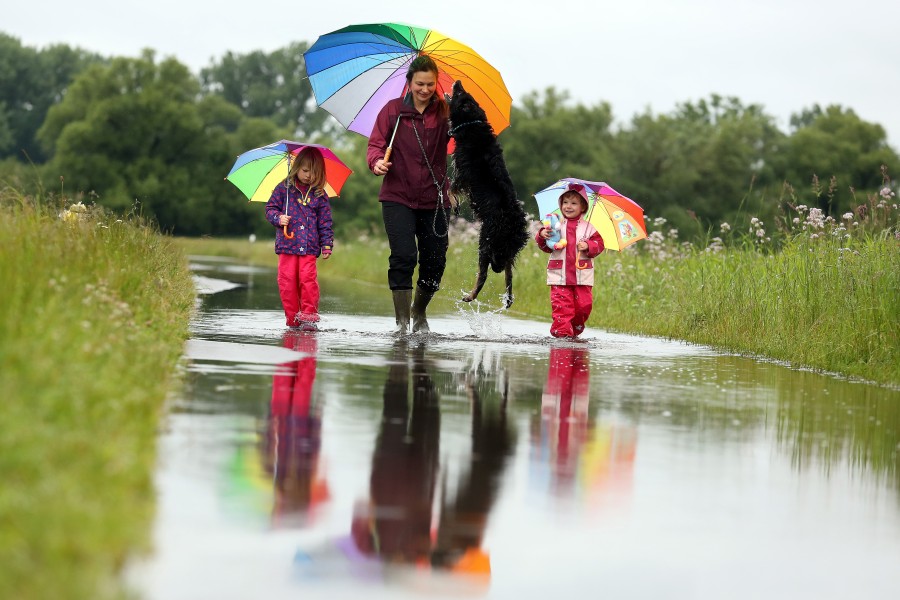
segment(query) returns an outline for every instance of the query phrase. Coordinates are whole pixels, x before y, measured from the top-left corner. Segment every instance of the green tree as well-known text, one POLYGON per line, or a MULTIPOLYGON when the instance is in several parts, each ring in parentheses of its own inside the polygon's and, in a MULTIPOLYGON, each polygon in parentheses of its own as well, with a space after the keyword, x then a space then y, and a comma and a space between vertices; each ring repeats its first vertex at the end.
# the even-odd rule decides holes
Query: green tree
POLYGON ((219 96, 239 107, 247 116, 270 118, 280 126, 289 127, 292 133, 289 137, 297 136, 308 140, 327 130, 328 113, 317 109, 311 86, 308 81, 303 54, 308 48, 305 41, 268 53, 257 51, 242 55, 228 52, 221 61, 201 70, 200 77, 204 93, 219 96))
POLYGON ((792 116, 791 125, 793 132, 783 150, 784 178, 794 186, 799 199, 810 205, 817 205, 833 214, 842 212, 854 204, 851 188, 857 192, 875 191, 882 183, 880 168, 884 164, 890 173, 897 173, 900 168, 900 158, 888 144, 885 129, 880 125, 864 121, 853 110, 834 105, 825 108, 816 105, 792 116), (813 181, 811 186, 805 185, 813 181))
POLYGON ((687 233, 695 234, 724 220, 732 220, 752 204, 754 212, 762 209, 767 187, 779 183, 777 153, 784 141, 784 135, 758 105, 743 106, 737 98, 724 98, 714 95, 708 100, 680 104, 671 114, 655 116, 648 111, 633 118, 630 125, 616 135, 615 146, 620 165, 621 185, 652 217, 663 216, 687 233))
POLYGON ((615 158, 611 147, 612 135, 609 129, 613 118, 610 106, 605 102, 589 108, 580 104, 569 106, 569 94, 550 87, 541 94, 533 92, 524 97, 521 108, 513 107, 511 119, 512 126, 502 132, 499 139, 504 149, 504 158, 520 199, 524 202, 526 211, 537 216, 537 207, 532 195, 562 177, 575 177, 592 180, 600 180, 611 175, 615 170, 615 158))
POLYGON ((21 161, 31 160, 37 163, 45 162, 46 156, 36 140, 36 133, 42 124, 50 107, 60 102, 74 77, 90 65, 104 62, 99 55, 64 45, 54 45, 39 51, 22 45, 18 39, 0 32, 0 158, 12 156, 21 161))
POLYGON ((156 218, 163 228, 179 232, 197 232, 203 228, 199 216, 184 209, 192 198, 202 198, 209 188, 197 173, 197 167, 207 160, 209 153, 204 134, 204 123, 197 106, 198 83, 185 66, 170 58, 156 65, 152 51, 146 50, 140 59, 116 58, 109 66, 95 65, 76 78, 62 102, 52 107, 38 135, 52 159, 52 171, 64 177, 69 190, 94 193, 101 204, 121 211, 138 202, 145 214, 156 218))

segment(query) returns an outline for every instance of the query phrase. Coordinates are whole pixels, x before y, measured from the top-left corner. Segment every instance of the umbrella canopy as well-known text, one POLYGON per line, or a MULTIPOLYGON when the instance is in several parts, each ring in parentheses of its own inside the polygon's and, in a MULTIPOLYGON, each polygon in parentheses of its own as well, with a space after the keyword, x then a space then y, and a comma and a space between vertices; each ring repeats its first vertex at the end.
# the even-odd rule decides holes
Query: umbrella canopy
POLYGON ((582 184, 588 195, 589 209, 585 217, 597 230, 603 239, 606 249, 619 251, 647 236, 643 210, 637 203, 616 191, 606 183, 572 178, 564 178, 534 194, 541 216, 554 213, 561 216, 559 208, 559 198, 570 183, 582 184))
POLYGON ((512 100, 499 72, 470 47, 433 30, 399 23, 353 25, 321 36, 304 55, 307 71, 318 105, 327 110, 346 128, 367 137, 371 134, 377 114, 389 100, 403 95, 406 87, 406 72, 410 64, 418 55, 429 55, 439 68, 437 94, 450 94, 454 81, 459 80, 484 110, 496 134, 508 127, 512 100))
POLYGON ((325 192, 331 197, 339 196, 342 187, 352 171, 335 153, 325 146, 286 140, 281 141, 247 151, 238 156, 226 179, 232 182, 250 201, 267 202, 276 186, 283 182, 288 176, 291 161, 304 147, 313 147, 319 149, 324 159, 326 176, 325 192))

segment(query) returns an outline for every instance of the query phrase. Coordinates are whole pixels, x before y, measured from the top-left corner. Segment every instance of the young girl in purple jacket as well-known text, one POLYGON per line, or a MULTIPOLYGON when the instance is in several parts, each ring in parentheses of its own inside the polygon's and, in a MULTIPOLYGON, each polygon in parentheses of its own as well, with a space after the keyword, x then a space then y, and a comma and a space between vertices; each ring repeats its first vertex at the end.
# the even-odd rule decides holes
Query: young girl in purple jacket
POLYGON ((333 245, 332 217, 328 196, 324 190, 326 178, 324 160, 319 150, 312 147, 305 147, 298 153, 290 169, 288 179, 274 190, 266 206, 266 218, 276 228, 275 251, 279 258, 277 279, 287 326, 307 331, 317 331, 319 294, 316 260, 320 253, 324 260, 331 256, 333 245))

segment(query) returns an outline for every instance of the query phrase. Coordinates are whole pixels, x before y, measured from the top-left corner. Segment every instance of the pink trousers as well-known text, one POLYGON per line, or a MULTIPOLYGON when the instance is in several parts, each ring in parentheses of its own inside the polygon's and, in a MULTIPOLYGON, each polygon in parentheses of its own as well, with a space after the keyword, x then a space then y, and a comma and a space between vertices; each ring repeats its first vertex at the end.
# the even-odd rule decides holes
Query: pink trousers
POLYGON ((561 285, 550 287, 550 295, 552 314, 551 335, 555 337, 574 337, 580 335, 584 330, 585 324, 591 313, 592 307, 592 286, 561 285))
POLYGON ((299 325, 301 321, 310 322, 319 322, 318 308, 319 298, 319 288, 317 279, 316 256, 303 255, 279 254, 277 280, 287 325, 292 326, 299 325))

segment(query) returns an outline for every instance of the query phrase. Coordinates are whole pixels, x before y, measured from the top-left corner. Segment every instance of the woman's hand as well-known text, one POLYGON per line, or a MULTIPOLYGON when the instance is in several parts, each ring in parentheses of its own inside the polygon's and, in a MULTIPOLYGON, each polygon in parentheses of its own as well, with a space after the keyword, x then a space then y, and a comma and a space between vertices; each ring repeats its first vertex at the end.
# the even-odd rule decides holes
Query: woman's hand
POLYGON ((283 214, 279 216, 279 225, 283 226, 287 226, 289 223, 291 217, 289 215, 283 214))
POLYGON ((374 174, 378 176, 382 176, 386 174, 389 170, 392 165, 392 162, 385 162, 384 159, 379 159, 375 164, 373 170, 374 174))

